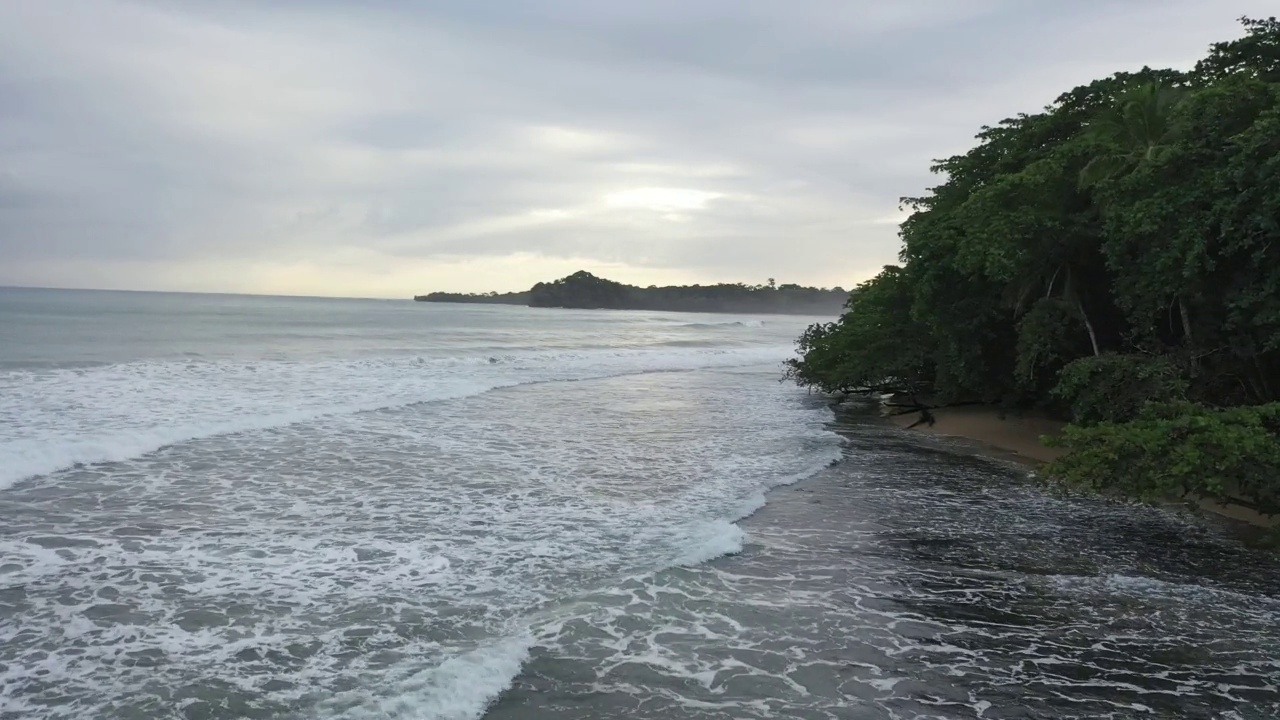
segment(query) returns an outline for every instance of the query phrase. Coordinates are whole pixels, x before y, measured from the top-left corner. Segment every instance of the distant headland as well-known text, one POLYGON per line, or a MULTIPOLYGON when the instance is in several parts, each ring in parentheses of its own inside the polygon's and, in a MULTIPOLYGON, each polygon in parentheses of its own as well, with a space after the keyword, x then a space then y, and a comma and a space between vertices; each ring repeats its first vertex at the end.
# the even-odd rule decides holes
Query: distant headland
POLYGON ((414 300, 424 302, 504 304, 554 308, 655 310, 661 311, 830 315, 839 314, 848 298, 848 292, 842 288, 816 288, 790 284, 777 285, 772 278, 766 285, 729 284, 650 287, 644 288, 620 283, 597 277, 586 271, 580 271, 561 279, 546 283, 540 282, 525 292, 473 294, 436 292, 415 296, 414 300))

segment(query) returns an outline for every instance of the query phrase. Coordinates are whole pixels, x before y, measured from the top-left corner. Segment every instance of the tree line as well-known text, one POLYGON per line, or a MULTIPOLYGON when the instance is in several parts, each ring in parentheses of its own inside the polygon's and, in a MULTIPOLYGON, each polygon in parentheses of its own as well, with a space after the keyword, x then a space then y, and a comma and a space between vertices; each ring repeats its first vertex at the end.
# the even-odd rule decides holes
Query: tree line
POLYGON ((902 198, 910 217, 902 224, 900 262, 854 289, 839 320, 812 326, 799 340, 800 358, 790 364, 796 381, 828 391, 906 392, 938 403, 977 402, 1046 409, 1074 422, 1060 441, 1070 452, 1046 472, 1069 482, 1149 497, 1178 492, 1237 499, 1272 513, 1280 509, 1280 281, 1280 22, 1243 18, 1243 37, 1214 44, 1192 70, 1152 69, 1117 73, 1064 93, 1041 112, 1019 115, 981 129, 972 151, 934 162, 942 181, 921 197, 902 198))
POLYGON ((778 285, 773 278, 763 285, 732 284, 637 287, 598 277, 586 271, 579 272, 551 282, 539 282, 526 292, 501 294, 474 294, 434 293, 414 298, 419 301, 440 302, 501 303, 553 308, 650 310, 696 312, 808 314, 834 316, 840 312, 848 295, 843 288, 816 288, 790 284, 778 285))

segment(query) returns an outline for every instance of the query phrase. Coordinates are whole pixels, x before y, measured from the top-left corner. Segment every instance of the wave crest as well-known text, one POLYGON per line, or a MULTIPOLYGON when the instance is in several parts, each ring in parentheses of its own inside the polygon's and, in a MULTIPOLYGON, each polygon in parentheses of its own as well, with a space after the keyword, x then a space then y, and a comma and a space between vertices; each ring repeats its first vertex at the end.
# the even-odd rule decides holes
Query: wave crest
POLYGON ((0 378, 0 490, 20 481, 85 464, 124 461, 185 441, 307 422, 318 418, 473 396, 501 388, 533 383, 582 380, 646 373, 758 365, 777 362, 795 352, 786 346, 725 349, 668 348, 624 351, 530 352, 506 355, 491 363, 489 355, 444 358, 400 357, 307 362, 213 362, 191 361, 143 362, 89 368, 10 372, 0 378))

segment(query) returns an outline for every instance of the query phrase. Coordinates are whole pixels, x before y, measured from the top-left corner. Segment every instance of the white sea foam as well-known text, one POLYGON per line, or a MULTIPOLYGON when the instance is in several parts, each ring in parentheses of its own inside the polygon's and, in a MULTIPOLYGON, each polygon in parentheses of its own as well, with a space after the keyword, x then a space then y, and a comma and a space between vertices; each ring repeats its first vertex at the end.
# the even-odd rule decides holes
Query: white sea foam
POLYGON ((421 672, 393 688, 390 696, 367 704, 339 715, 354 720, 372 720, 429 718, 433 720, 474 720, 484 714, 485 708, 507 688, 519 672, 534 642, 533 637, 522 635, 489 643, 477 649, 449 658, 437 666, 421 672))
POLYGON ((707 533, 695 543, 690 543, 688 549, 674 561, 676 565, 697 565, 712 559, 741 552, 747 534, 735 523, 720 520, 714 522, 707 533))
POLYGON ((1280 603, 1265 595, 1252 595, 1209 585, 1174 582, 1143 576, 1111 573, 1101 576, 1076 576, 1056 575, 1048 578, 1058 588, 1069 591, 1139 596, 1150 598, 1165 598, 1182 603, 1220 604, 1227 603, 1236 606, 1250 605, 1269 608, 1273 611, 1280 610, 1280 603))
MULTIPOLYGON (((205 436, 167 449, 46 477, 8 490, 25 512, 0 540, 4 580, 26 587, 26 606, 0 632, 0 695, 19 696, 32 717, 57 718, 89 714, 158 714, 167 706, 148 687, 221 687, 269 715, 311 698, 331 698, 307 716, 475 718, 516 677, 535 629, 530 614, 564 606, 596 588, 741 551, 747 536, 736 521, 759 509, 769 488, 824 468, 838 453, 837 441, 822 425, 831 415, 768 375, 750 372, 661 373, 696 366, 731 368, 776 360, 778 349, 743 352, 562 353, 447 362, 490 384, 535 384, 361 413, 333 412, 333 405, 292 409, 318 415, 282 423, 259 417, 264 429, 205 436), (545 382, 594 375, 616 378, 564 385, 545 382), (57 682, 33 688, 33 676, 57 682)), ((224 388, 229 402, 209 406, 238 421, 280 394, 287 373, 266 362, 230 372, 240 381, 268 378, 240 392, 208 380, 189 383, 184 408, 164 408, 158 390, 140 393, 148 402, 113 417, 125 424, 191 410, 192 398, 211 399, 224 388)), ((421 397, 422 387, 402 383, 405 364, 364 361, 366 376, 340 377, 360 363, 294 367, 331 396, 421 397)), ((73 420, 114 408, 104 401, 64 409, 73 420)), ((442 361, 417 363, 432 383, 452 376, 442 361)), ((170 392, 182 385, 150 366, 170 392)), ((307 401, 306 382, 294 379, 293 394, 307 401)), ((104 373, 81 371, 101 386, 104 373)))
POLYGON ((673 349, 621 351, 527 352, 496 357, 476 356, 425 359, 412 357, 306 362, 143 362, 84 369, 11 372, 0 376, 0 490, 24 479, 82 464, 123 461, 186 440, 288 425, 327 416, 471 396, 499 388, 538 382, 576 380, 653 372, 741 366, 777 362, 793 351, 786 346, 726 349, 673 349))

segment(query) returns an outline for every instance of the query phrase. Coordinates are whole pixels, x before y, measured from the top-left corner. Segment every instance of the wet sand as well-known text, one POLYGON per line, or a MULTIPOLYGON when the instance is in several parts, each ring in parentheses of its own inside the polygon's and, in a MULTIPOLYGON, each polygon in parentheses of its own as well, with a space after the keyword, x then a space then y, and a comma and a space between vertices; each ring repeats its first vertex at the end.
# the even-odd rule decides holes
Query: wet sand
MULTIPOLYGON (((981 406, 932 409, 934 424, 921 423, 910 430, 972 441, 977 451, 989 456, 1017 462, 1034 468, 1066 454, 1063 449, 1046 447, 1040 439, 1045 436, 1057 436, 1067 423, 1032 413, 1004 412, 997 408, 981 406)), ((1194 504, 1200 509, 1256 526, 1267 528, 1280 527, 1280 517, 1263 515, 1243 505, 1219 503, 1202 498, 1194 504)), ((905 429, 920 419, 920 413, 912 413, 889 416, 890 422, 905 429)))
MULTIPOLYGON (((983 447, 989 454, 1035 466, 1052 460, 1064 454, 1062 449, 1045 447, 1040 440, 1042 436, 1059 434, 1066 423, 1038 415, 1005 413, 993 407, 973 406, 967 407, 943 408, 931 411, 935 420, 933 425, 922 423, 911 429, 940 435, 968 439, 983 447)), ((920 413, 913 413, 889 416, 894 425, 905 428, 920 420, 920 413)))

